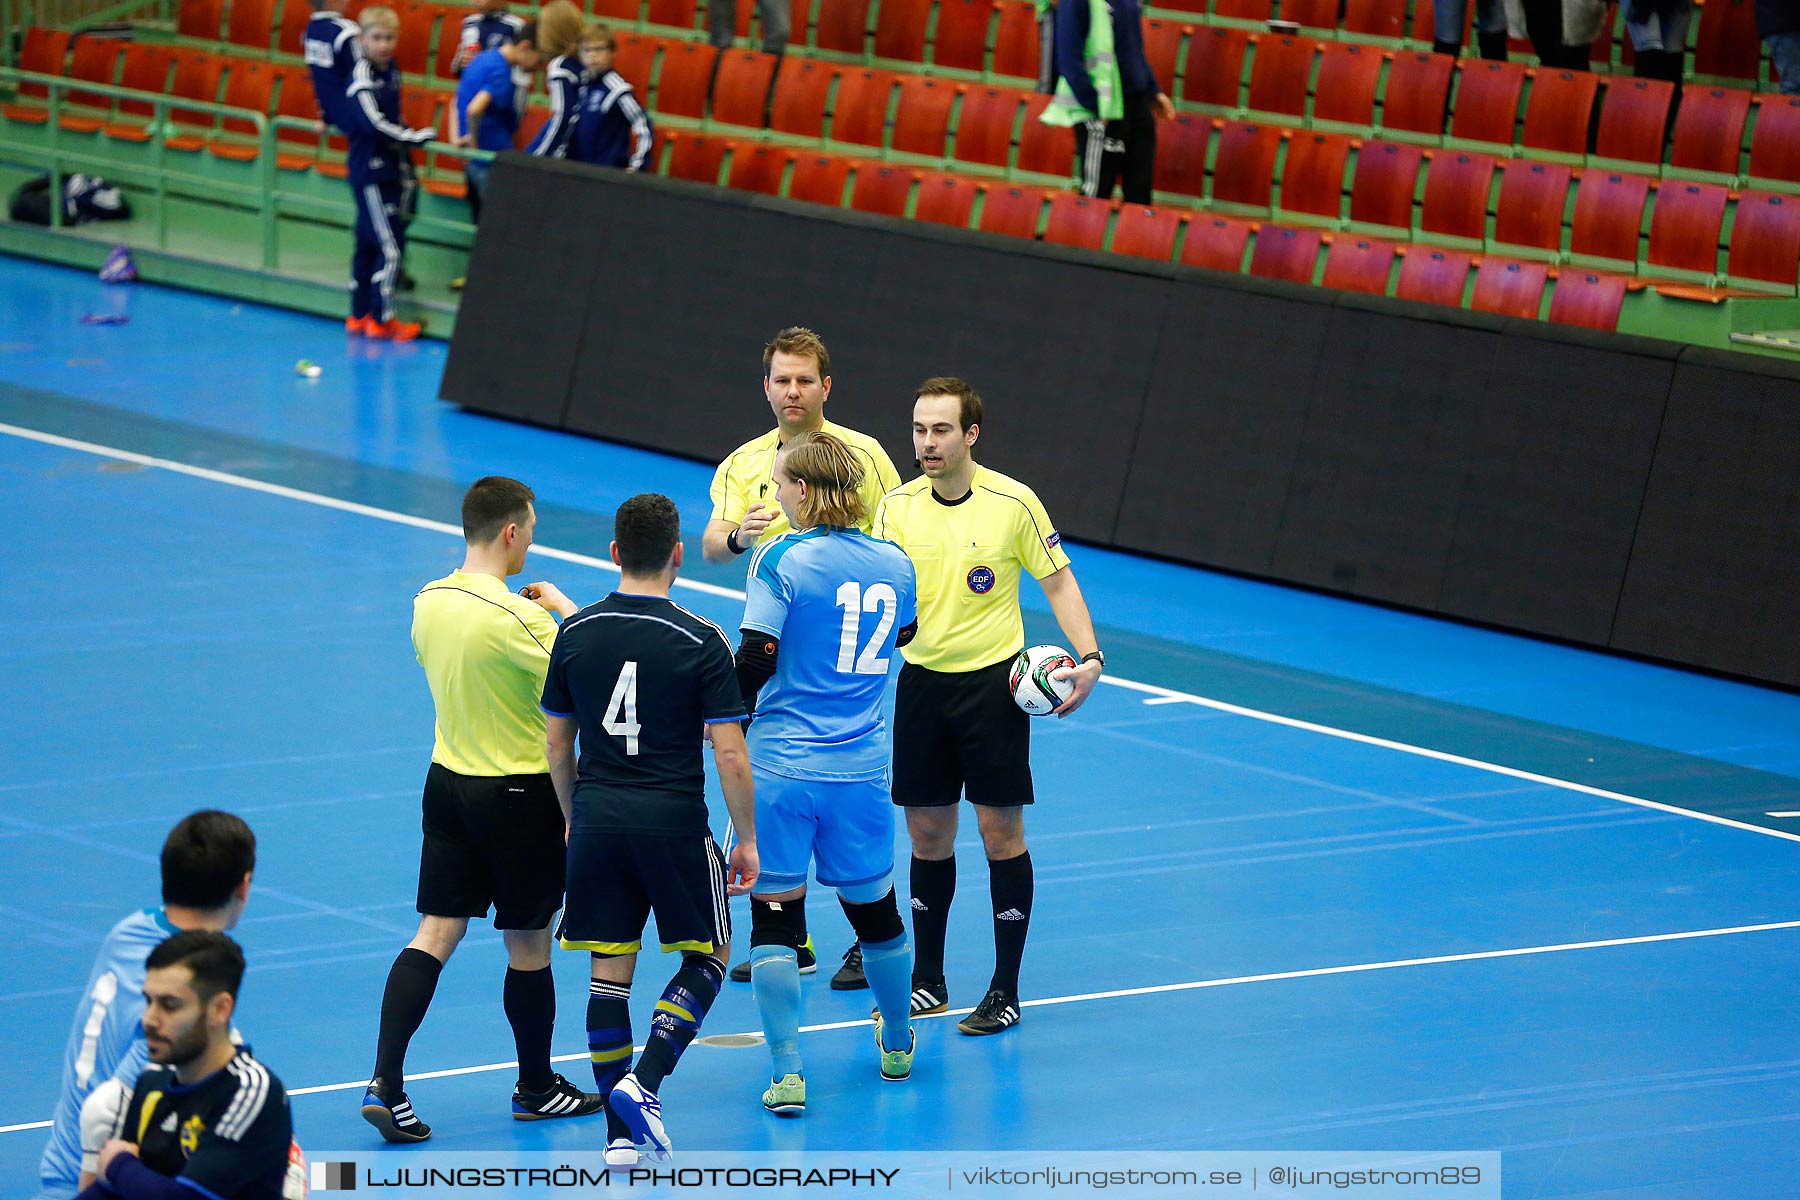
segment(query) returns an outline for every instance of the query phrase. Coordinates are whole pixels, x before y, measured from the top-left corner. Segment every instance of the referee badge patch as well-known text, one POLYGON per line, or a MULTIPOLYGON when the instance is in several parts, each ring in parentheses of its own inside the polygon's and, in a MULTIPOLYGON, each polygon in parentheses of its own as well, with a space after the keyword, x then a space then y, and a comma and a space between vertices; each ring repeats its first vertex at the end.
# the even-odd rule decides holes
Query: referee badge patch
POLYGON ((967 585, 971 591, 977 594, 984 594, 990 591, 996 582, 996 575, 990 567, 983 565, 979 565, 970 569, 966 578, 967 585))
POLYGON ((1059 531, 1054 531, 1044 539, 1047 549, 1054 549, 1061 544, 1062 539, 1059 531))

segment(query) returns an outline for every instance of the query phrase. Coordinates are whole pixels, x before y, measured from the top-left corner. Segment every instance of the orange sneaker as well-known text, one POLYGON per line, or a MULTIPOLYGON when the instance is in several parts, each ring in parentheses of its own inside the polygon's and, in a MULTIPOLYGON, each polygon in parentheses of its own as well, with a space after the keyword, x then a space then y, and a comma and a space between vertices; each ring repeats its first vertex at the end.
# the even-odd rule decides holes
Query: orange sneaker
POLYGON ((419 337, 422 331, 421 323, 407 322, 392 318, 385 323, 377 323, 371 319, 366 330, 367 336, 399 342, 411 341, 419 337))
POLYGON ((356 317, 352 316, 346 320, 345 325, 346 333, 352 335, 367 335, 371 333, 370 326, 375 323, 369 317, 356 317))

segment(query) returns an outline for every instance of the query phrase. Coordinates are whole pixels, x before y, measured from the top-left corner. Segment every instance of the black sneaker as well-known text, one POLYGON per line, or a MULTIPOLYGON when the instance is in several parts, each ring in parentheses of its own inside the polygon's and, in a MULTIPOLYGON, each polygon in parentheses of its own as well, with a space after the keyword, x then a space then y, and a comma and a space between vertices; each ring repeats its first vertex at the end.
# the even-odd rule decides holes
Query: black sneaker
MULTIPOLYGON (((817 972, 817 960, 812 938, 809 934, 805 943, 798 951, 798 965, 800 975, 809 975, 817 972)), ((731 968, 729 976, 733 982, 744 983, 751 981, 751 964, 748 958, 731 968)))
POLYGON ((516 1086, 512 1099, 512 1115, 514 1120, 531 1121, 565 1117, 586 1116, 604 1110, 606 1100, 602 1095, 584 1093, 560 1074, 553 1076, 552 1087, 542 1092, 532 1094, 516 1086))
POLYGON ((947 985, 943 979, 932 981, 920 981, 915 978, 909 1004, 910 1016, 930 1015, 946 1012, 949 1007, 947 985))
POLYGON ((844 953, 842 965, 830 980, 829 985, 832 990, 848 991, 866 989, 869 985, 863 969, 863 957, 860 942, 856 942, 844 953))
POLYGON ((959 1022, 957 1027, 962 1033, 979 1036, 995 1034, 1017 1024, 1021 1018, 1017 997, 997 989, 988 992, 975 1010, 959 1022))
POLYGON ((385 1086, 378 1081, 371 1081, 365 1093, 361 1108, 361 1116, 379 1131, 386 1141, 394 1143, 412 1143, 427 1140, 431 1135, 431 1128, 416 1116, 405 1093, 385 1086))

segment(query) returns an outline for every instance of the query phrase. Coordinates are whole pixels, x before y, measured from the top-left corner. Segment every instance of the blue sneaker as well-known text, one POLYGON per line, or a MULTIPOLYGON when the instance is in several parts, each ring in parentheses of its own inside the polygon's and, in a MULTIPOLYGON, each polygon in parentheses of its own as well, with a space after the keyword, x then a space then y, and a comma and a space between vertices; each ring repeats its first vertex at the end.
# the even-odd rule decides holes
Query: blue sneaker
POLYGON ((667 1161, 672 1157, 672 1148, 662 1119, 660 1102, 656 1094, 643 1088, 634 1073, 628 1073, 611 1091, 609 1099, 612 1110, 632 1131, 634 1143, 644 1157, 656 1162, 667 1161))
POLYGON ((405 1092, 391 1090, 379 1081, 371 1081, 362 1100, 361 1113, 363 1119, 376 1128, 386 1141, 394 1143, 412 1143, 427 1140, 431 1135, 431 1129, 415 1115, 405 1092))

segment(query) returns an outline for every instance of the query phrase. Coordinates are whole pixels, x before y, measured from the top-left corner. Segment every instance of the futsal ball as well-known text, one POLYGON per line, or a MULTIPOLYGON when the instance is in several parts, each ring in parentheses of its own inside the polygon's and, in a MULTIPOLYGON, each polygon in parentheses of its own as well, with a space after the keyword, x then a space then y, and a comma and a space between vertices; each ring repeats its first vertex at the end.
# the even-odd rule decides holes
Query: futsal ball
POLYGON ((1027 648, 1018 654, 1010 670, 1009 685, 1015 704, 1032 716, 1047 715, 1067 699, 1074 689, 1074 679, 1051 680, 1052 671, 1078 666, 1072 656, 1060 646, 1040 645, 1027 648))

